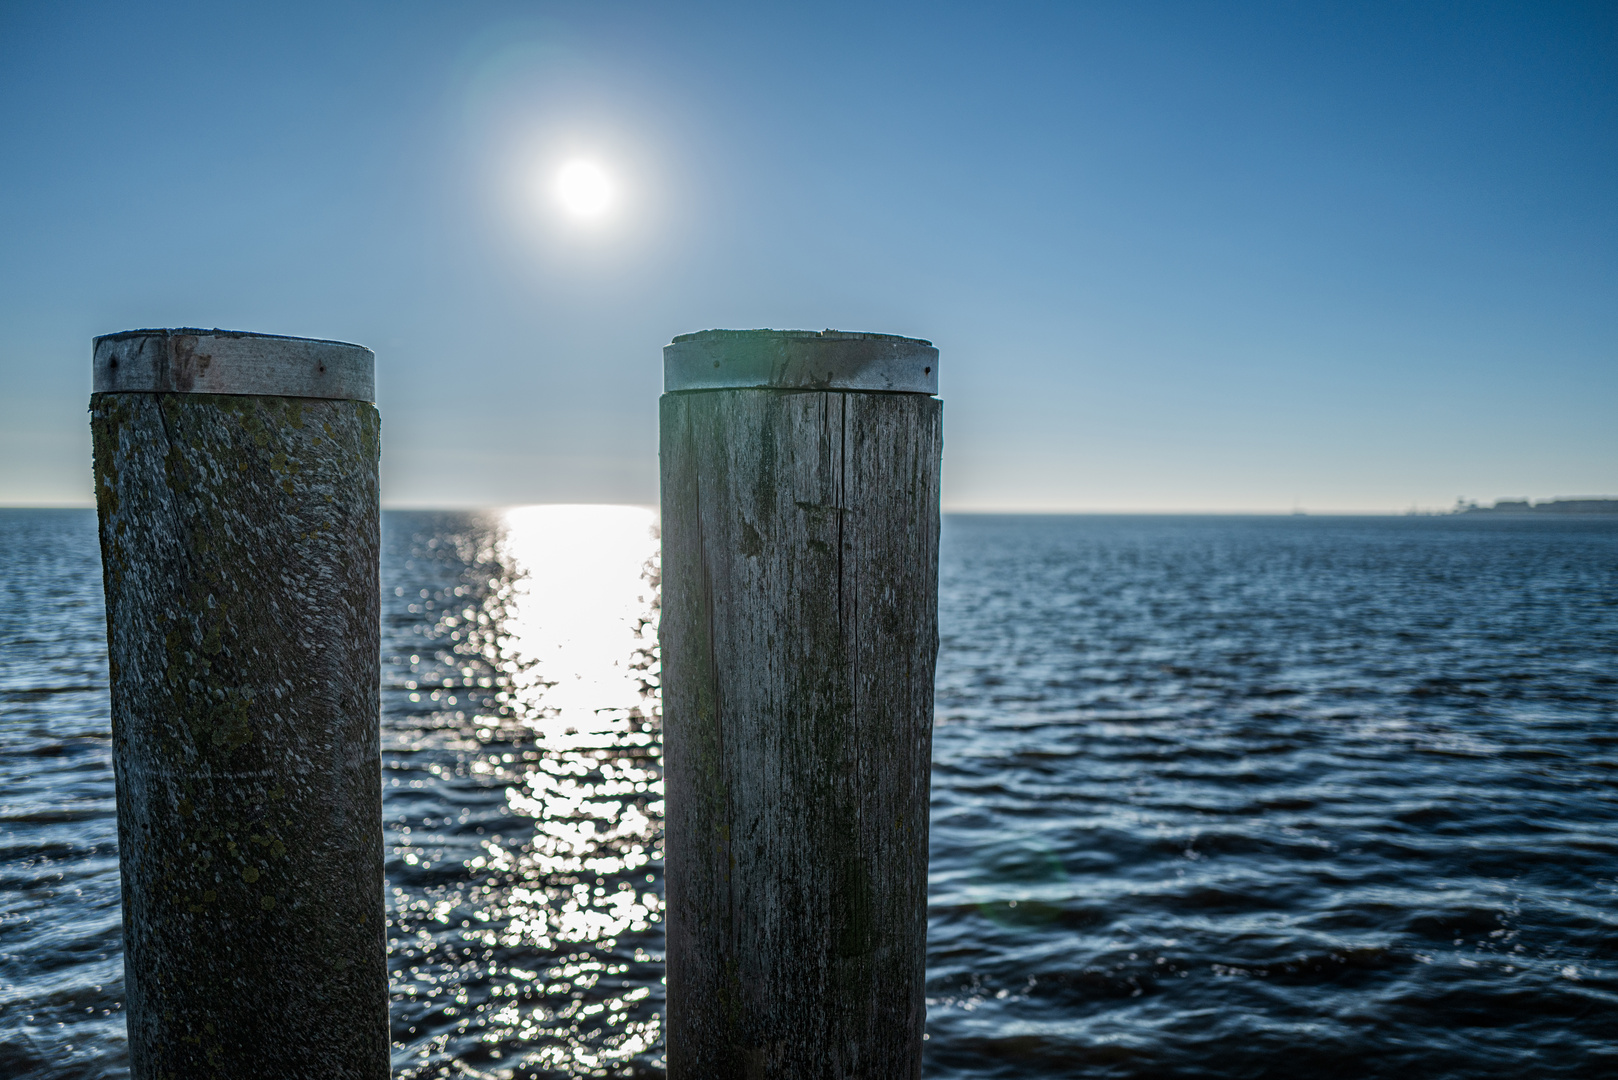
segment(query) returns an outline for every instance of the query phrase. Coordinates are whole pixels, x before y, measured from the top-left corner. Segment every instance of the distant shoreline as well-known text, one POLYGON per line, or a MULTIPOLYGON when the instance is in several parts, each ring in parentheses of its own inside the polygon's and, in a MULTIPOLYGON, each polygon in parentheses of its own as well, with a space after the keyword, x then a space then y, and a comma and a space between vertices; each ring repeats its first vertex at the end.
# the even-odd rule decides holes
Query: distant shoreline
POLYGON ((1481 506, 1475 503, 1460 501, 1451 513, 1469 515, 1483 514, 1488 515, 1532 516, 1553 515, 1618 515, 1618 499, 1606 498, 1559 498, 1535 502, 1527 500, 1498 500, 1490 507, 1481 506))

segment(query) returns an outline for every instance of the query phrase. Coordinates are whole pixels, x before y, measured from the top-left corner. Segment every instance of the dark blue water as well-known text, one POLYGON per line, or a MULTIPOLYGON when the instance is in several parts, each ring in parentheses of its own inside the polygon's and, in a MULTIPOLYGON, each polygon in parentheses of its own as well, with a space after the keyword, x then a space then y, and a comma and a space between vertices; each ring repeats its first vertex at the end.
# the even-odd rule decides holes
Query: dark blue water
POLYGON ((936 1075, 1150 1077, 1618 1076, 1618 524, 1450 519, 975 519, 952 521, 942 576, 943 627, 935 753, 929 987, 930 1068, 936 1075))
MULTIPOLYGON (((933 1077, 1610 1077, 1618 1068, 1618 523, 1535 519, 950 518, 945 531, 933 813, 928 1068, 933 1077)), ((660 784, 655 665, 655 543, 650 515, 629 509, 549 508, 508 514, 386 515, 384 718, 396 1076, 658 1075, 661 1070, 660 784)), ((0 1077, 124 1076, 117 881, 99 575, 92 514, 0 510, 0 1077)))

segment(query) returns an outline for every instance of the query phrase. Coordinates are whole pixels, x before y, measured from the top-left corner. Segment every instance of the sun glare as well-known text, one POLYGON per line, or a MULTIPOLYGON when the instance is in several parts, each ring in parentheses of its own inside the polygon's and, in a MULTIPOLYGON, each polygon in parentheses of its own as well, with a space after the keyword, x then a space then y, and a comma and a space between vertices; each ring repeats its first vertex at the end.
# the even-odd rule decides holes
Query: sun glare
POLYGON ((576 733, 581 739, 622 724, 630 712, 644 704, 644 672, 633 666, 633 659, 655 641, 655 625, 649 620, 654 594, 647 574, 658 551, 655 511, 640 506, 544 505, 509 509, 504 516, 504 553, 521 572, 512 589, 507 649, 523 670, 516 680, 519 692, 531 693, 547 714, 546 736, 552 746, 576 733))
POLYGON ((613 201, 614 186, 608 174, 594 163, 582 160, 573 160, 564 165, 556 176, 555 191, 564 209, 573 216, 583 218, 599 217, 609 209, 613 201))

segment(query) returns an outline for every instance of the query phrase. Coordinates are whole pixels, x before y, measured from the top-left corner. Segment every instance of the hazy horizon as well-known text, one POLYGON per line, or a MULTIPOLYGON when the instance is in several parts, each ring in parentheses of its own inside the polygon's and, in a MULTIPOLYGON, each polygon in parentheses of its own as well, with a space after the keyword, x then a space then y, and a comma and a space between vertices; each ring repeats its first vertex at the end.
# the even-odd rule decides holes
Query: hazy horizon
MULTIPOLYGON (((1372 508, 1323 510, 1298 507, 1284 510, 1227 508, 1223 509, 1176 508, 1172 509, 1133 508, 1051 508, 1015 509, 951 506, 945 503, 941 511, 945 516, 1066 517, 1098 516, 1139 517, 1348 517, 1449 516, 1455 507, 1408 507, 1402 510, 1372 508)), ((503 512, 530 507, 615 506, 659 511, 656 502, 619 502, 599 501, 457 504, 394 502, 383 500, 382 511, 419 512, 503 512)), ((0 510, 95 510, 94 503, 89 501, 0 504, 0 510)), ((1535 520, 1593 520, 1587 515, 1549 515, 1535 520)), ((1608 496, 1563 496, 1562 498, 1612 498, 1608 496)), ((1477 500, 1478 505, 1487 507, 1496 500, 1477 500)), ((1551 500, 1534 498, 1534 503, 1551 500)))

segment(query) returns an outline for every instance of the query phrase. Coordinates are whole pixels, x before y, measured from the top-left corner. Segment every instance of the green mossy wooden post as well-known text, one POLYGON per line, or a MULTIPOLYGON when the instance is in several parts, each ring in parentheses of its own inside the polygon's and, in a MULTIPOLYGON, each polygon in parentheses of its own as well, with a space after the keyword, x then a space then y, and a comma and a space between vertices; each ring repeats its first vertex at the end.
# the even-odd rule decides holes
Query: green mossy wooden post
POLYGON ((334 342, 201 330, 145 330, 96 338, 91 416, 107 617, 131 1063, 135 1080, 346 1078, 386 1080, 390 1066, 379 756, 379 417, 373 402, 374 356, 366 348, 334 342))
POLYGON ((661 651, 666 764, 667 1046, 670 1080, 750 1078, 913 1078, 919 1076, 923 1036, 930 762, 936 629, 941 403, 937 398, 937 352, 928 342, 877 334, 710 330, 677 338, 665 351, 665 393, 661 399, 662 575, 661 651))

